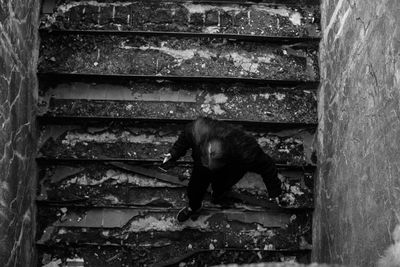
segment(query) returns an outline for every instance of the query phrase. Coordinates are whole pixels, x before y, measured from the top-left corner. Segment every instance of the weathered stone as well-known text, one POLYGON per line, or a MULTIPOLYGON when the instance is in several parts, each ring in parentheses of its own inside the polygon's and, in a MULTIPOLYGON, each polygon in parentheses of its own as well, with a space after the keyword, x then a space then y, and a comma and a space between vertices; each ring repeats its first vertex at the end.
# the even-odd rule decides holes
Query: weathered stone
POLYGON ((0 261, 2 266, 30 266, 35 265, 34 238, 35 229, 33 229, 35 218, 34 205, 35 170, 35 115, 36 95, 37 91, 36 70, 38 47, 38 37, 39 1, 26 1, 14 0, 12 1, 1 1, 0 6, 0 119, 0 261))
POLYGON ((387 246, 392 243, 390 234, 400 219, 400 173, 398 156, 400 152, 399 93, 400 60, 399 55, 400 21, 399 16, 400 2, 395 0, 379 1, 368 0, 363 2, 327 0, 322 2, 322 28, 324 33, 321 45, 321 77, 322 85, 319 94, 319 166, 314 231, 314 259, 323 262, 347 264, 351 266, 374 266, 387 246))

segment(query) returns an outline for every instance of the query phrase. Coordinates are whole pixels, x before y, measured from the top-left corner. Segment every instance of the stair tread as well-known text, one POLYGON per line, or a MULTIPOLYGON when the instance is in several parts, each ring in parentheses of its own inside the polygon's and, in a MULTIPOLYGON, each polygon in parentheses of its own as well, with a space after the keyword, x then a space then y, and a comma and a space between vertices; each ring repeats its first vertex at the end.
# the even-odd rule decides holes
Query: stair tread
POLYGON ((79 4, 70 5, 60 2, 55 12, 48 12, 41 20, 41 28, 48 29, 92 29, 121 30, 144 30, 163 31, 219 33, 278 36, 282 35, 292 37, 303 36, 320 37, 319 14, 319 1, 280 1, 245 2, 235 1, 156 1, 119 3, 112 5, 105 3, 87 2, 79 4))
POLYGON ((290 45, 269 44, 250 42, 230 42, 223 39, 210 41, 199 38, 190 38, 178 39, 174 37, 163 38, 144 36, 111 36, 70 34, 62 35, 46 36, 42 38, 40 62, 38 68, 40 72, 54 71, 88 73, 158 75, 187 76, 221 76, 266 79, 315 81, 319 79, 318 68, 317 47, 301 47, 290 45))
POLYGON ((131 244, 161 242, 173 242, 173 245, 187 247, 190 242, 194 246, 203 246, 209 243, 209 238, 217 240, 215 246, 221 245, 225 242, 230 246, 240 246, 244 248, 262 248, 267 244, 272 244, 274 248, 284 249, 305 247, 302 243, 301 238, 311 234, 310 228, 311 218, 311 213, 264 212, 254 212, 235 210, 214 211, 208 210, 202 211, 196 220, 189 220, 183 223, 178 223, 175 218, 177 211, 157 211, 126 209, 87 209, 80 207, 49 207, 41 206, 38 216, 41 222, 46 221, 46 224, 39 225, 38 242, 45 244, 69 242, 67 243, 92 242, 96 240, 103 242, 131 244), (198 239, 200 233, 204 238, 198 239))
POLYGON ((95 243, 59 244, 45 245, 37 243, 40 254, 51 255, 51 259, 59 259, 64 261, 68 258, 73 258, 77 257, 75 253, 79 249, 78 261, 83 261, 91 266, 151 266, 156 267, 177 266, 181 263, 196 264, 203 266, 208 263, 213 265, 233 263, 240 264, 260 262, 267 262, 294 261, 304 263, 309 262, 310 249, 299 249, 295 248, 289 249, 247 249, 216 247, 213 250, 209 245, 214 243, 211 240, 207 247, 199 248, 193 244, 186 244, 190 247, 175 247, 171 245, 157 244, 161 247, 156 248, 140 246, 120 245, 112 244, 108 245, 98 245, 95 243))
MULTIPOLYGON (((131 125, 125 126, 100 125, 87 127, 82 125, 47 125, 41 127, 38 158, 90 159, 115 160, 115 159, 128 160, 158 161, 162 160, 163 154, 167 153, 177 139, 184 126, 177 124, 163 124, 157 125, 149 123, 139 123, 131 125)), ((272 132, 268 133, 266 128, 260 129, 245 128, 258 142, 261 148, 273 158, 278 163, 289 165, 309 165, 312 161, 310 154, 308 144, 312 140, 313 130, 299 128, 292 130, 288 130, 281 132, 272 132)), ((190 152, 180 159, 185 162, 191 162, 190 152)))
MULTIPOLYGON (((107 162, 103 164, 98 163, 84 164, 67 164, 63 161, 63 164, 55 165, 50 164, 40 165, 41 170, 39 175, 38 194, 37 198, 42 204, 57 205, 73 205, 85 207, 109 207, 164 208, 169 209, 187 206, 186 189, 191 170, 190 166, 176 167, 168 171, 167 176, 154 166, 141 167, 137 165, 131 165, 124 163, 115 163, 107 162), (138 166, 142 169, 137 171, 138 166)), ((312 191, 313 185, 312 175, 299 170, 279 169, 279 174, 283 182, 283 190, 279 205, 269 199, 266 188, 259 174, 247 173, 224 198, 223 203, 217 205, 211 203, 211 197, 208 192, 205 197, 205 206, 211 208, 217 208, 221 206, 252 210, 266 209, 271 210, 309 209, 313 207, 312 191)))

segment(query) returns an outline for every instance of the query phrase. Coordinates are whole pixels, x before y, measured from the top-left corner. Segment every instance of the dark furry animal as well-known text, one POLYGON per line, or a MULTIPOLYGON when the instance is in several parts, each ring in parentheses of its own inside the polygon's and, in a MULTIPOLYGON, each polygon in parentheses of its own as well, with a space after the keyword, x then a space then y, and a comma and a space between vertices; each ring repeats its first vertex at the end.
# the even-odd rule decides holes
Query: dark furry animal
POLYGON ((190 210, 195 211, 200 208, 205 193, 210 183, 212 188, 212 196, 215 201, 226 192, 243 177, 246 172, 254 172, 261 175, 266 186, 270 198, 275 198, 281 194, 281 183, 277 175, 277 170, 274 162, 271 157, 264 153, 255 138, 236 127, 226 123, 208 118, 200 118, 188 124, 180 135, 170 151, 170 161, 173 162, 185 155, 188 149, 192 148, 192 155, 194 162, 194 166, 187 190, 190 210))

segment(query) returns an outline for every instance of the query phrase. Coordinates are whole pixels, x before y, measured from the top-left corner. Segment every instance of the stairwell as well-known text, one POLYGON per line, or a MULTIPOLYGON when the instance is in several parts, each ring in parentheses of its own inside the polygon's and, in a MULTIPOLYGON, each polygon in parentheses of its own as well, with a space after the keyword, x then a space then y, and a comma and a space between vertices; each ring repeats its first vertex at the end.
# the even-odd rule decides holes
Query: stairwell
POLYGON ((55 261, 88 266, 208 266, 231 263, 280 262, 296 261, 309 264, 312 246, 313 189, 315 166, 314 139, 317 123, 317 108, 316 91, 318 84, 319 0, 270 0, 250 2, 232 1, 93 1, 45 0, 42 5, 41 36, 39 67, 39 112, 38 119, 40 131, 38 158, 37 235, 38 267, 55 261), (285 192, 280 205, 268 202, 266 190, 259 176, 250 173, 235 187, 228 207, 213 205, 206 199, 203 212, 198 220, 180 224, 175 221, 176 212, 185 205, 185 186, 190 175, 191 158, 188 153, 177 166, 166 174, 158 170, 163 155, 171 147, 183 125, 200 115, 209 116, 240 125, 255 136, 260 144, 278 163, 279 173, 285 180, 285 192))

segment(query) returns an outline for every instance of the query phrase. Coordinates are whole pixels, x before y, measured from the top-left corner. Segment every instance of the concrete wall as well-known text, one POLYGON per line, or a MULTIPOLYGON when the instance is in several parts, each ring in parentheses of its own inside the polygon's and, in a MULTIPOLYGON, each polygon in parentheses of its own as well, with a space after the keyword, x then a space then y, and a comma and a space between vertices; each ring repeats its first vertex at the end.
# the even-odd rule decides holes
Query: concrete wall
POLYGON ((36 71, 38 47, 37 36, 39 1, 31 0, 1 0, 0 5, 0 261, 2 266, 32 266, 34 229, 33 195, 35 186, 34 156, 35 152, 34 131, 34 109, 35 97, 37 90, 36 71))
POLYGON ((400 219, 400 104, 400 62, 399 58, 400 18, 400 1, 396 0, 324 0, 322 6, 322 19, 323 39, 321 45, 321 86, 319 94, 319 175, 317 183, 314 240, 314 260, 362 266, 372 266, 391 242, 390 234, 400 219))

